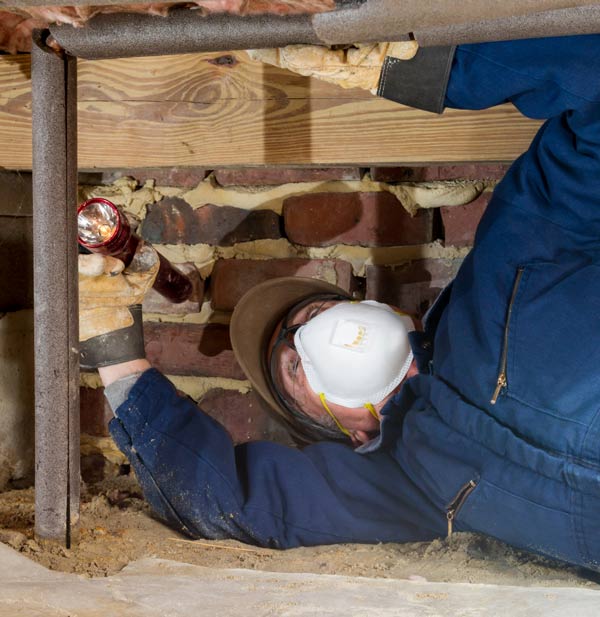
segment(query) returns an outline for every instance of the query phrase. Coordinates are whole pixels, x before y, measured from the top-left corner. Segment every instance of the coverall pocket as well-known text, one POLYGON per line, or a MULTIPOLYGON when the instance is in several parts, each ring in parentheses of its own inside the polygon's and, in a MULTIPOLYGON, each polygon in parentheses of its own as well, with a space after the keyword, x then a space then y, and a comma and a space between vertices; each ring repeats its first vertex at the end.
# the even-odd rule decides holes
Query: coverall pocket
POLYGON ((600 380, 598 369, 600 362, 600 265, 579 260, 568 264, 550 263, 535 263, 524 266, 507 325, 506 347, 506 395, 555 417, 588 426, 595 416, 600 398, 600 380))
POLYGON ((574 535, 571 515, 567 512, 540 504, 504 489, 488 481, 482 479, 457 514, 456 521, 458 529, 485 533, 514 546, 573 563, 581 563, 582 559, 574 535))

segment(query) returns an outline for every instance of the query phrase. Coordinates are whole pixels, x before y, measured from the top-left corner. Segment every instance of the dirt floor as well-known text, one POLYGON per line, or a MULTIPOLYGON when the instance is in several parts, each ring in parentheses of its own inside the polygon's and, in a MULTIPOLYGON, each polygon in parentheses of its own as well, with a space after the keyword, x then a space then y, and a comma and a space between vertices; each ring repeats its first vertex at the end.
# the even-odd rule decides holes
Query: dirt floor
POLYGON ((449 541, 439 540, 429 543, 362 545, 338 545, 282 551, 256 548, 233 541, 201 541, 191 542, 152 518, 133 477, 120 476, 86 488, 82 496, 81 521, 79 542, 69 550, 51 543, 43 543, 33 539, 34 496, 32 488, 0 493, 0 540, 50 569, 96 577, 106 576, 117 572, 131 561, 145 557, 157 557, 217 568, 246 568, 277 572, 306 572, 447 582, 465 582, 535 586, 583 586, 600 589, 600 575, 573 568, 513 549, 497 541, 477 535, 457 533, 449 541))

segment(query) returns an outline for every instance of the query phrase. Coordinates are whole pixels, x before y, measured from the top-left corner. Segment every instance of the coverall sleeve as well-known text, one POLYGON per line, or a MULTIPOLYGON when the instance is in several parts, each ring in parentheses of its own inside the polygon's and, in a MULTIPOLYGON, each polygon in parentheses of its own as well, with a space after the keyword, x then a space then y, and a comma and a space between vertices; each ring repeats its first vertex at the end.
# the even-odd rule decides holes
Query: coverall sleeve
POLYGON ((205 414, 188 398, 180 396, 170 382, 155 369, 144 372, 132 388, 127 400, 117 408, 109 429, 117 444, 128 456, 146 497, 156 514, 166 522, 192 537, 229 538, 276 548, 347 542, 411 541, 432 539, 444 532, 445 518, 414 485, 388 453, 358 454, 349 447, 334 443, 320 443, 301 450, 269 442, 255 442, 234 447, 228 434, 220 425, 205 414))
POLYGON ((586 238, 594 241, 600 232, 600 92, 600 35, 525 40, 461 46, 457 48, 446 94, 446 106, 465 109, 480 109, 511 101, 525 116, 546 120, 527 151, 512 167, 495 191, 494 200, 504 201, 507 207, 519 208, 528 215, 534 215, 577 235, 576 241, 586 238))
POLYGON ((546 121, 539 131, 529 149, 513 166, 495 192, 495 201, 505 200, 513 208, 520 208, 529 215, 539 216, 564 229, 588 238, 595 238, 600 232, 600 175, 598 169, 600 154, 600 34, 536 39, 421 49, 413 61, 386 60, 378 91, 381 96, 423 109, 440 112, 446 107, 462 109, 481 109, 512 102, 525 116, 546 121))

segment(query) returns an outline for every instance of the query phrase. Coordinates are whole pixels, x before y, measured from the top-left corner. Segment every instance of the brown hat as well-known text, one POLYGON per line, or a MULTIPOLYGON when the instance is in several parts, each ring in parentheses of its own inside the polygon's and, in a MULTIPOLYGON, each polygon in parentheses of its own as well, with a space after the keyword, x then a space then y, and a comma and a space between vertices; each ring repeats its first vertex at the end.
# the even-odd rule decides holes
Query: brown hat
POLYGON ((325 293, 351 297, 345 290, 321 280, 297 277, 283 277, 266 281, 254 287, 243 296, 233 311, 230 327, 230 333, 233 350, 240 365, 255 390, 268 404, 270 409, 283 420, 296 438, 306 442, 306 436, 297 433, 299 428, 294 422, 289 412, 279 401, 272 391, 271 382, 267 360, 267 350, 274 331, 278 323, 292 307, 311 295, 325 293))

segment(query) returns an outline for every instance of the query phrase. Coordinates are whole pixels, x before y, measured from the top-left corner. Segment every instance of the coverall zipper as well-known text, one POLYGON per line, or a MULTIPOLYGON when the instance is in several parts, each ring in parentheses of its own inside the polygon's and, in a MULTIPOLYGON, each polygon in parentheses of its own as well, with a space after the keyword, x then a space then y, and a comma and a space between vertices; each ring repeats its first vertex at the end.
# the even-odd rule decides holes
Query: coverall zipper
POLYGON ((521 279, 524 271, 523 267, 518 268, 516 278, 513 287, 509 304, 504 332, 502 352, 501 356, 500 371, 497 378, 496 387, 490 402, 494 406, 502 390, 506 389, 508 384, 507 379, 507 366, 508 344, 509 330, 513 307, 521 279))
POLYGON ((467 498, 477 486, 477 482, 471 479, 467 484, 463 485, 453 500, 448 506, 446 512, 446 516, 448 524, 448 530, 447 537, 451 537, 453 530, 453 522, 467 498))

